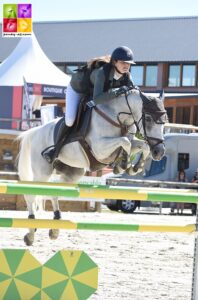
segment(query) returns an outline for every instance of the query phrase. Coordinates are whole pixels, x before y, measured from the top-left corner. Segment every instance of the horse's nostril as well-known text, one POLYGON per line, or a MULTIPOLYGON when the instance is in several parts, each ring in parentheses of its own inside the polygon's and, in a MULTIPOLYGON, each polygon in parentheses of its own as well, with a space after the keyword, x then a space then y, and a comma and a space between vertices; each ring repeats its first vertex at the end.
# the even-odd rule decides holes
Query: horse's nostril
POLYGON ((163 156, 165 152, 165 150, 164 146, 160 144, 161 145, 156 145, 152 150, 152 156, 154 160, 160 160, 163 156))
POLYGON ((157 156, 158 154, 159 153, 155 150, 153 154, 155 155, 153 156, 157 156))

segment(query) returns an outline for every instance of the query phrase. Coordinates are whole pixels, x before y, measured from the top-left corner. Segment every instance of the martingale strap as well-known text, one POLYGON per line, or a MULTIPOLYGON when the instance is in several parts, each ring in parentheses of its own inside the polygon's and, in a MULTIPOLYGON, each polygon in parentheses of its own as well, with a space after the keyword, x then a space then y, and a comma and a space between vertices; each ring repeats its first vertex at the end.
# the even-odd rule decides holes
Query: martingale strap
POLYGON ((121 130, 122 135, 125 135, 126 134, 128 130, 127 126, 120 124, 116 122, 112 119, 106 114, 102 111, 96 106, 94 106, 93 109, 102 117, 108 122, 113 125, 113 126, 121 129, 121 130))
POLYGON ((95 111, 107 121, 115 127, 121 128, 120 124, 116 122, 107 115, 96 106, 94 106, 95 111))

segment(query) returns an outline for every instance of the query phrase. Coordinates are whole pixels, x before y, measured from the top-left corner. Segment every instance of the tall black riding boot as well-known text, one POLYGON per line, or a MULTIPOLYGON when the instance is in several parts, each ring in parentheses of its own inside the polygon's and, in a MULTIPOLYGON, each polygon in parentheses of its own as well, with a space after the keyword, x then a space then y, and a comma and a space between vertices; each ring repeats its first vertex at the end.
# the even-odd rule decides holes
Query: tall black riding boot
POLYGON ((42 151, 41 155, 46 159, 48 163, 52 163, 54 160, 58 155, 65 141, 68 134, 68 132, 70 127, 66 126, 63 122, 59 130, 57 138, 56 144, 47 148, 42 151))

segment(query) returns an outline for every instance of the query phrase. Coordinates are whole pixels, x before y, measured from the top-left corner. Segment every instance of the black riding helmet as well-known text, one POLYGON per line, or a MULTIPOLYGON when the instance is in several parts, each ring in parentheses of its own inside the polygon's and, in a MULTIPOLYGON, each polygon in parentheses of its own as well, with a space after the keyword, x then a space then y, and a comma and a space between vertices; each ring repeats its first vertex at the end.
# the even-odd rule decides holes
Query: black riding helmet
POLYGON ((111 61, 113 60, 117 61, 118 60, 126 62, 131 64, 135 64, 133 56, 133 53, 131 49, 125 46, 119 46, 121 47, 117 47, 112 53, 111 57, 111 61))

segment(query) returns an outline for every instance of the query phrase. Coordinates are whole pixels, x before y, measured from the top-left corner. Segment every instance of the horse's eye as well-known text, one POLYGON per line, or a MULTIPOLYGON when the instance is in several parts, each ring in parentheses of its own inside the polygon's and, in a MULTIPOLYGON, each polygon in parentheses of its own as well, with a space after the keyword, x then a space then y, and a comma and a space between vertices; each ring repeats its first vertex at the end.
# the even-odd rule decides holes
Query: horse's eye
POLYGON ((152 120, 151 116, 145 116, 145 121, 148 122, 152 122, 152 120))

